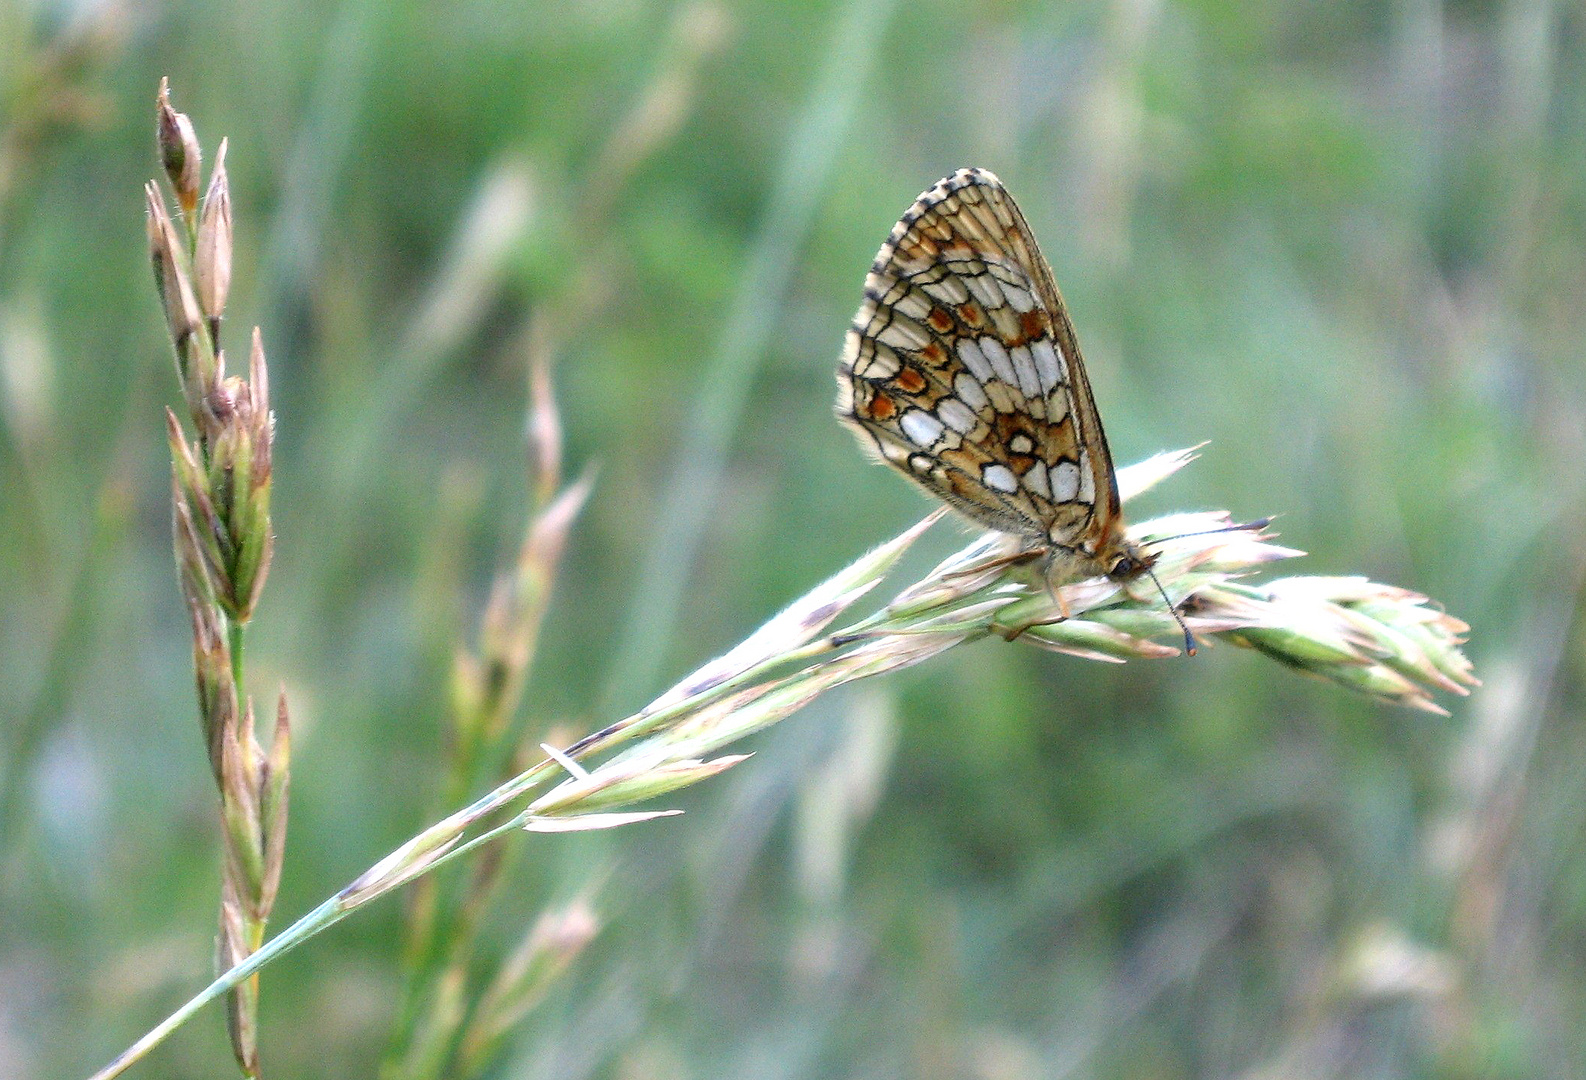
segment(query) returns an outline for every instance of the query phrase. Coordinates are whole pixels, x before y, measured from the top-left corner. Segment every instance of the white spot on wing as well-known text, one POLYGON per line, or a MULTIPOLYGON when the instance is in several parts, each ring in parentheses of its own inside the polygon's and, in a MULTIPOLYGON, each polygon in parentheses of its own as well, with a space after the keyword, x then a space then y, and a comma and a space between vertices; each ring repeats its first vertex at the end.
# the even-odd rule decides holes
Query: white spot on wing
POLYGON ((901 418, 900 425, 909 439, 921 448, 928 448, 934 444, 943 431, 944 424, 931 414, 919 409, 909 409, 901 418))
POLYGON ((913 291, 909 291, 897 299, 893 305, 896 310, 915 320, 923 320, 929 313, 932 307, 928 299, 913 291))
POLYGON ((1051 487, 1053 500, 1060 503, 1074 501, 1079 492, 1080 484, 1080 469, 1071 461, 1061 461, 1051 472, 1051 487))
POLYGON ((1032 341, 1029 346, 1039 379, 1042 392, 1049 393, 1060 383, 1066 381, 1065 375, 1052 342, 1044 337, 1032 341))
POLYGON ((1007 306, 997 282, 988 274, 982 273, 972 275, 963 279, 966 286, 985 309, 1007 306))
POLYGON ((1017 375, 1019 388, 1026 398, 1034 400, 1040 396, 1040 386, 1034 362, 1029 349, 1023 346, 1017 346, 1008 352, 1017 375))
POLYGON ((1009 440, 1009 449, 1016 453, 1026 454, 1030 453, 1033 448, 1033 443, 1029 436, 1024 434, 1019 434, 1009 440))
POLYGON ((1062 387, 1046 396, 1047 420, 1051 423, 1055 424, 1063 420, 1068 413, 1069 407, 1069 388, 1062 387))
POLYGON ((1009 468, 1001 464, 989 464, 982 469, 982 481, 985 486, 994 490, 1009 494, 1016 492, 1018 488, 1018 480, 1009 468))
POLYGON ((990 363, 991 369, 997 377, 1011 388, 1018 386, 1018 379, 1008 355, 1001 342, 990 336, 977 339, 980 351, 990 363))
POLYGON ((984 383, 992 377, 994 370, 974 338, 963 337, 957 343, 957 350, 959 358, 980 383, 984 383))
POLYGON ((1081 450, 1079 458, 1079 497, 1082 502, 1094 504, 1095 500, 1095 491, 1094 476, 1087 451, 1081 450))
POLYGON ((941 280, 932 282, 919 281, 915 283, 924 291, 936 300, 956 307, 968 301, 969 293, 960 279, 955 276, 947 276, 941 280))
POLYGON ((968 434, 978 425, 979 419, 975 412, 963 402, 955 398, 947 398, 937 407, 937 415, 949 427, 961 434, 968 434))
POLYGON ((1051 499, 1051 492, 1048 480, 1047 468, 1043 462, 1037 461, 1023 477, 1024 486, 1031 491, 1049 500, 1051 499))
POLYGON ((1030 291, 1003 281, 1001 288, 1009 303, 1017 312, 1024 313, 1034 309, 1034 300, 1030 291))
POLYGON ((875 336, 878 341, 891 346, 912 350, 923 349, 931 340, 922 327, 905 317, 895 317, 875 336))
POLYGON ((977 411, 986 407, 988 401, 980 381, 966 372, 960 372, 954 380, 954 391, 961 400, 970 408, 977 411))

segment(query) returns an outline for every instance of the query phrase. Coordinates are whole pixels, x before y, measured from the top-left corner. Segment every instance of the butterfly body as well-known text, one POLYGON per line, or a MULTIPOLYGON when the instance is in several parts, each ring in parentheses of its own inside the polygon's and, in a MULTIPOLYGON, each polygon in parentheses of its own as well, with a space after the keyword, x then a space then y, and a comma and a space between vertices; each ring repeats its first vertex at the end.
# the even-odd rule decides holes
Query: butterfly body
POLYGON ((839 368, 836 410, 870 452, 974 522, 1018 537, 1024 551, 1043 557, 1051 584, 1102 575, 1125 580, 1148 570, 1153 559, 1126 539, 1113 464, 1068 313, 1051 273, 1021 212, 995 174, 964 168, 926 190, 893 229, 866 278, 865 298, 849 331, 839 368))

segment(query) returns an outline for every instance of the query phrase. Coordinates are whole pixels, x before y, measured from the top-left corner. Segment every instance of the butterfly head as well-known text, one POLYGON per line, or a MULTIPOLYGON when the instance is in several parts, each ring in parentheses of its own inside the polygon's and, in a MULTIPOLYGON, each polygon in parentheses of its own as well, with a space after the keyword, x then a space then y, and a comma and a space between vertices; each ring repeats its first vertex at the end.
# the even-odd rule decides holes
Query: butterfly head
POLYGON ((1186 653, 1191 656, 1196 655, 1197 649, 1194 637, 1171 599, 1152 569, 1157 561, 1158 556, 1120 537, 1109 554, 1110 565, 1106 576, 1118 581, 1127 581, 1143 574, 1150 577, 1157 589, 1168 611, 1183 633, 1186 653))
POLYGON ((1127 541, 1120 541, 1109 555, 1105 572, 1107 576, 1115 580, 1129 580, 1149 571, 1155 564, 1158 557, 1127 541))

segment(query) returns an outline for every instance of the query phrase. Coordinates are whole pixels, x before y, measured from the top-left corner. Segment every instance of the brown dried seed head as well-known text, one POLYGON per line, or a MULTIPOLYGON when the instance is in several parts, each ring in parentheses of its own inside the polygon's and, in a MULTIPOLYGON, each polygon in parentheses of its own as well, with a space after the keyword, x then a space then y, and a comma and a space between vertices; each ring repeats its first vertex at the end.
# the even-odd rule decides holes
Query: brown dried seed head
POLYGON ((171 183, 183 212, 190 220, 196 208, 201 168, 201 151, 190 117, 177 111, 170 105, 168 79, 162 78, 157 99, 157 116, 156 139, 163 167, 171 183))

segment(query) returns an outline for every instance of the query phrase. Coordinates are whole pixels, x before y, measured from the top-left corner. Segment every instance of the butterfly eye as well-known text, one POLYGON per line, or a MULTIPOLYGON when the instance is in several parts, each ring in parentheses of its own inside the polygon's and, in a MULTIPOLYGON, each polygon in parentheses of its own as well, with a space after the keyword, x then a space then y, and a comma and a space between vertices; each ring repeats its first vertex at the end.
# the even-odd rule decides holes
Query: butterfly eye
POLYGON ((1113 564, 1107 576, 1117 579, 1125 579, 1134 577, 1150 569, 1155 560, 1151 556, 1130 551, 1121 554, 1113 564))

